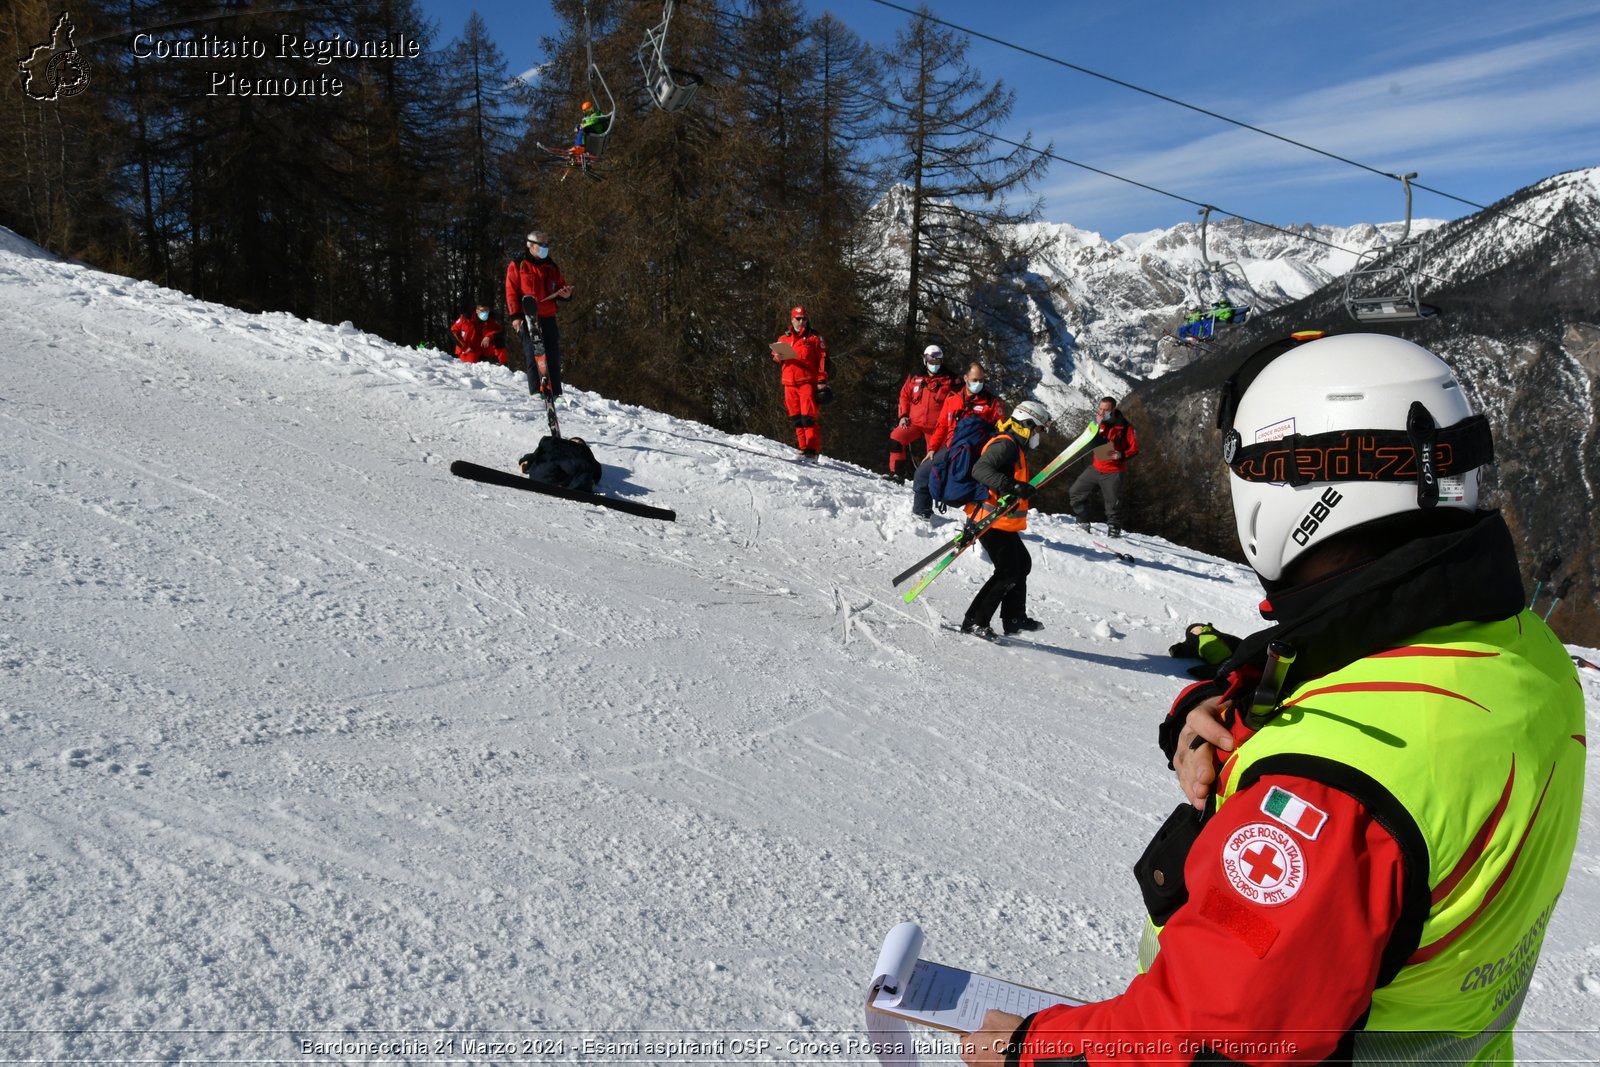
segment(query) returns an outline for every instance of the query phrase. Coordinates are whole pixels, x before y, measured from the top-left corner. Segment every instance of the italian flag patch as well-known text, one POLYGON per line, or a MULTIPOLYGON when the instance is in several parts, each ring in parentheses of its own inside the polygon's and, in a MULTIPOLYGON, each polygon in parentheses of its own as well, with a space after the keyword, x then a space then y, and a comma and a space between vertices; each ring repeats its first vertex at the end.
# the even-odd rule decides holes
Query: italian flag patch
POLYGON ((1326 812, 1306 802, 1288 790, 1273 786, 1261 804, 1261 811, 1309 839, 1315 840, 1327 819, 1326 812))

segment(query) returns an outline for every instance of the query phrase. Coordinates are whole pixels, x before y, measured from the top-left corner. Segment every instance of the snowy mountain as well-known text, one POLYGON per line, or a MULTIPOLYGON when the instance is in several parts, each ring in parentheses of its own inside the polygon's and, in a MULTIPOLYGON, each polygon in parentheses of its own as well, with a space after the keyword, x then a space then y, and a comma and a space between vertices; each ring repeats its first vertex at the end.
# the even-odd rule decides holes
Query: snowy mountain
MULTIPOLYGON (((1553 626, 1570 640, 1600 642, 1600 495, 1600 226, 1600 167, 1558 175, 1513 194, 1483 211, 1432 230, 1423 297, 1443 310, 1438 317, 1411 326, 1386 328, 1437 351, 1454 365, 1477 409, 1490 417, 1497 456, 1486 477, 1487 505, 1504 509, 1520 544, 1529 589, 1540 561, 1559 555, 1558 583, 1571 583, 1553 626)), ((1341 303, 1342 286, 1337 282, 1225 335, 1188 368, 1138 387, 1131 408, 1149 446, 1141 469, 1143 512, 1137 526, 1225 555, 1234 551, 1213 421, 1216 391, 1223 378, 1255 347, 1300 328, 1348 332, 1354 328, 1341 303)))
MULTIPOLYGON (((1048 515, 1029 531, 1031 610, 1048 625, 1035 639, 991 647, 946 632, 989 569, 966 557, 909 608, 886 579, 935 543, 910 517, 904 490, 838 461, 796 466, 785 443, 721 432, 575 390, 563 424, 596 444, 607 492, 676 507, 675 525, 461 481, 445 471, 455 457, 509 467, 543 432, 522 378, 282 314, 249 314, 57 260, 0 230, 0 761, 0 909, 0 1027, 9 1059, 298 1060, 642 1063, 696 1058, 630 1054, 626 1040, 767 1041, 740 1061, 861 1062, 860 1054, 809 1051, 859 1040, 864 986, 882 934, 903 918, 921 921, 937 958, 1094 998, 1120 990, 1132 969, 1141 908, 1128 868, 1179 795, 1153 744, 1154 726, 1186 677, 1164 650, 1193 619, 1250 629, 1260 590, 1243 568, 1151 537, 1129 537, 1127 566, 1048 515)), ((1600 790, 1589 790, 1572 878, 1549 927, 1518 1043, 1527 1059, 1592 1057, 1600 956, 1590 919, 1600 905, 1600 790)), ((1600 673, 1582 672, 1591 724, 1600 710, 1600 673)))
MULTIPOLYGON (((1050 297, 1035 301, 1028 312, 1035 343, 1012 353, 1013 361, 1033 367, 1034 395, 1057 411, 1089 410, 1102 394, 1123 396, 1141 382, 1157 379, 1193 361, 1191 351, 1162 341, 1182 322, 1186 309, 1224 296, 1262 312, 1292 304, 1343 277, 1361 255, 1391 247, 1406 233, 1405 222, 1336 227, 1301 224, 1278 229, 1215 214, 1209 219, 1111 239, 1066 223, 1038 222, 1013 228, 1019 245, 1042 247, 1020 270, 1050 288, 1050 297)), ((876 205, 867 222, 880 256, 892 275, 903 279, 911 215, 907 190, 897 186, 876 205)), ((1440 220, 1415 219, 1410 228, 1413 237, 1443 226, 1440 220)))

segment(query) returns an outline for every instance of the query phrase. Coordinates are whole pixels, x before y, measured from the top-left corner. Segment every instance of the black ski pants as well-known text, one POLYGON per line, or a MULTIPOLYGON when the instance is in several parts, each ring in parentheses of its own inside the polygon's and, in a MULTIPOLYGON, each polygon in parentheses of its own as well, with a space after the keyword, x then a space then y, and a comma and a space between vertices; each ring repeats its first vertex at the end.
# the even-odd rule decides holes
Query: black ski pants
POLYGON ((994 572, 981 588, 966 612, 964 622, 991 626, 996 607, 1000 608, 1002 619, 1019 619, 1026 615, 1026 579, 1031 570, 1031 557, 1019 532, 991 528, 980 536, 979 540, 994 564, 994 572))

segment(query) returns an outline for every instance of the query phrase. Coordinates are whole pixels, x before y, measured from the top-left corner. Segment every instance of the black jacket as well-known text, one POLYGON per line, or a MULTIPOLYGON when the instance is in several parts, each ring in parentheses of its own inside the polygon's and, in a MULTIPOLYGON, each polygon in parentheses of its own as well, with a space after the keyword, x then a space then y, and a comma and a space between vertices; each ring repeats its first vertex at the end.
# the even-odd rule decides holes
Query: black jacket
POLYGON ((602 475, 602 468, 587 445, 580 440, 547 436, 542 439, 534 452, 524 456, 520 462, 522 469, 531 479, 582 492, 593 492, 602 475))

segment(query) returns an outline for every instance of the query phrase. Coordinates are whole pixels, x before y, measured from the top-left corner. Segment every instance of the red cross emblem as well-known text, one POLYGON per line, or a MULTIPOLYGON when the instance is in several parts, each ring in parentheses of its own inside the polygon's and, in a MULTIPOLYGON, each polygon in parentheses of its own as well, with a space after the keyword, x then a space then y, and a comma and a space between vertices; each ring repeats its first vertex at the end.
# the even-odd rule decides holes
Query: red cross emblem
POLYGON ((1279 880, 1285 872, 1283 867, 1277 862, 1278 850, 1269 844, 1262 844, 1256 847, 1243 852, 1241 858, 1250 879, 1258 885, 1279 880))
POLYGON ((1285 904, 1295 896, 1304 885, 1306 874, 1305 854, 1298 841, 1281 826, 1267 823, 1255 823, 1239 827, 1229 836, 1222 850, 1222 865, 1230 886, 1247 900, 1268 907, 1285 904))

